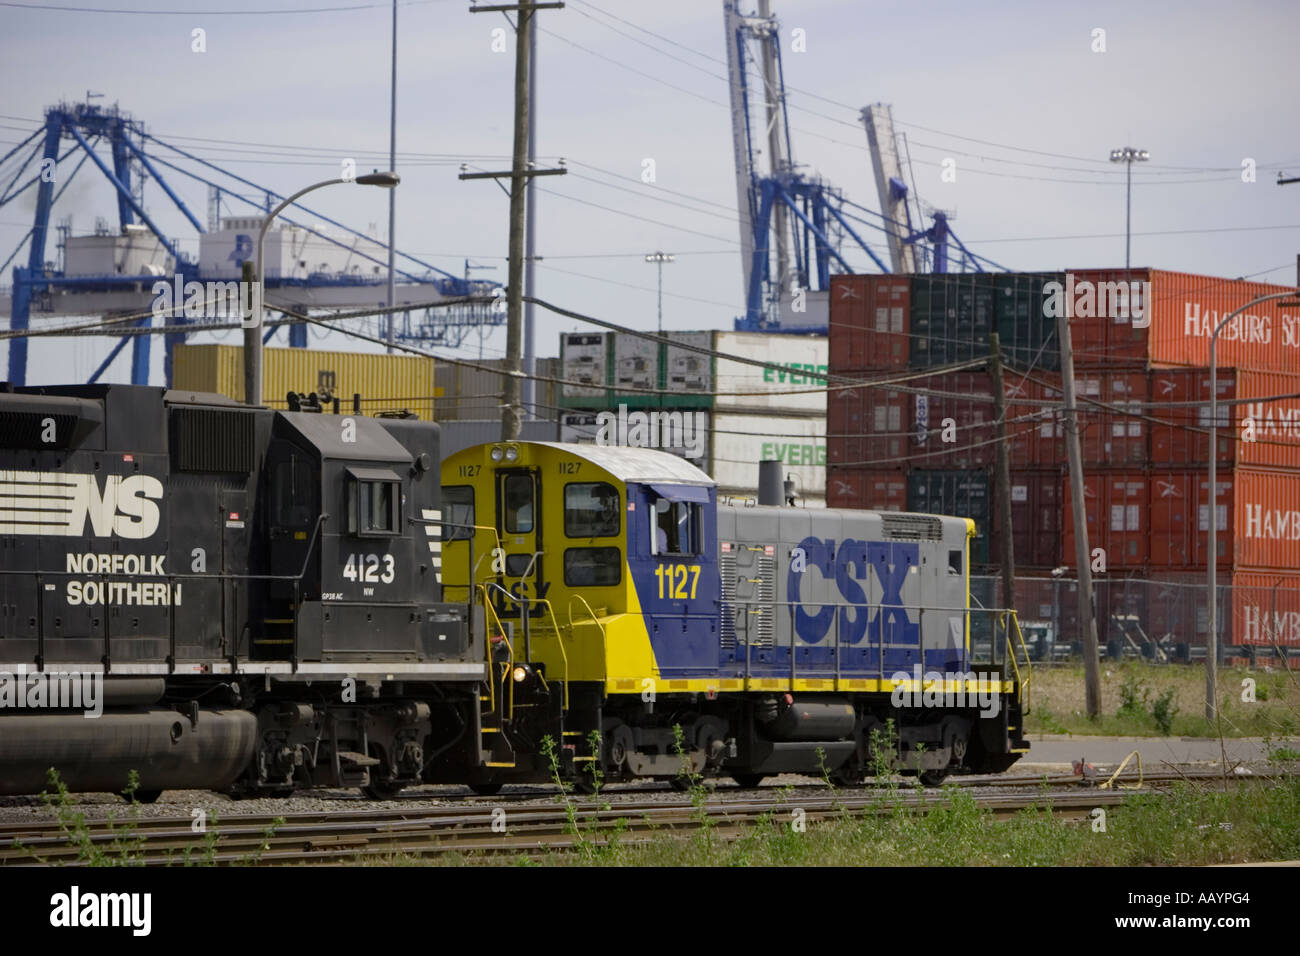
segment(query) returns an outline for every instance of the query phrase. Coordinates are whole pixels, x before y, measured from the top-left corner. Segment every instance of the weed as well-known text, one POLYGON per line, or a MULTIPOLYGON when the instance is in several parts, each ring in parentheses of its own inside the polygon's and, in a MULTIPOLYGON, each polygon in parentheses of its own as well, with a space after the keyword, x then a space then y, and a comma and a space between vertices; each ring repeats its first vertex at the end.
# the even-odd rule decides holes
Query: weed
POLYGON ((1168 688, 1158 696, 1151 706, 1152 715, 1156 725, 1162 736, 1168 736, 1172 733, 1173 721, 1179 711, 1179 707, 1174 701, 1176 690, 1172 688, 1168 688))

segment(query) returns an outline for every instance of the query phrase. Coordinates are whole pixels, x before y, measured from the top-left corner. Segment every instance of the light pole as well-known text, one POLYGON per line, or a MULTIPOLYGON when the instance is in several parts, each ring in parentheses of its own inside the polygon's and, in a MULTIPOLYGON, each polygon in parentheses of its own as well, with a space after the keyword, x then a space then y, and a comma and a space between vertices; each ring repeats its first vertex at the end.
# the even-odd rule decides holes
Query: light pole
POLYGON ((658 332, 661 337, 663 333, 662 319, 663 317, 662 308, 662 267, 665 262, 670 263, 674 261, 674 256, 657 250, 656 252, 645 256, 645 261, 656 263, 658 267, 658 332))
POLYGON ((1215 720, 1216 704, 1217 652, 1217 522, 1216 508, 1218 404, 1217 399, 1217 337, 1224 326, 1235 317, 1250 308, 1263 302, 1295 296, 1300 292, 1299 288, 1255 298, 1226 316, 1217 324, 1210 338, 1210 368, 1211 372, 1209 476, 1207 523, 1208 531, 1207 575, 1208 579, 1206 689, 1205 715, 1207 722, 1215 720))
POLYGON ((1126 271, 1130 266, 1131 228, 1131 183, 1132 163, 1137 162, 1143 162, 1149 160, 1149 152, 1144 150, 1127 147, 1112 150, 1110 154, 1110 161, 1115 163, 1124 162, 1127 168, 1126 181, 1126 256, 1125 265, 1126 271))
POLYGON ((260 228, 255 249, 255 264, 250 277, 245 262, 245 280, 252 282, 252 315, 244 321, 243 351, 245 379, 245 405, 260 405, 262 401, 262 347, 261 332, 264 296, 263 269, 264 239, 270 224, 277 215, 303 195, 326 186, 343 183, 352 183, 392 188, 398 185, 400 177, 394 172, 376 172, 349 179, 339 178, 320 182, 300 190, 283 201, 266 216, 260 228))

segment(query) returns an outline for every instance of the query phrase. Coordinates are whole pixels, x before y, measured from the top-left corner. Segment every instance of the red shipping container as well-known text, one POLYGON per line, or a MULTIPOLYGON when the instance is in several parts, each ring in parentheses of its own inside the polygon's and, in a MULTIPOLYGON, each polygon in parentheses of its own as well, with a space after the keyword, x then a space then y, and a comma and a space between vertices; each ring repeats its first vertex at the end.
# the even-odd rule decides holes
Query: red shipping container
POLYGON ((1121 370, 1095 371, 1076 372, 1076 391, 1081 429, 1081 449, 1085 467, 1144 466, 1149 462, 1148 426, 1144 416, 1147 412, 1149 381, 1146 372, 1121 370), (1114 407, 1101 408, 1084 400, 1091 399, 1114 407), (1129 408, 1136 414, 1128 415, 1117 409, 1129 408))
MULTIPOLYGON (((1004 390, 1006 398, 1009 461, 1012 468, 1057 468, 1066 460, 1062 419, 1057 409, 1044 406, 1043 402, 1064 402, 1059 386, 1049 387, 1011 375, 1004 375, 1004 390)), ((1059 375, 1052 375, 1051 381, 1059 383, 1059 375)))
MULTIPOLYGON (((1013 471, 1011 475, 1011 511, 1013 558, 1017 568, 1053 569, 1061 564, 1063 475, 1059 469, 1048 471, 1013 471)), ((991 505, 996 519, 990 521, 990 562, 1000 564, 1001 523, 996 517, 999 500, 995 497, 991 505)))
MULTIPOLYGON (((1208 474, 1203 472, 1185 473, 1154 473, 1151 479, 1151 562, 1153 567, 1165 569, 1190 568, 1204 568, 1208 559, 1208 512, 1204 504, 1208 499, 1208 474)), ((1230 526, 1233 481, 1232 470, 1220 470, 1217 479, 1216 513, 1220 564, 1230 566, 1227 556, 1231 551, 1230 526)))
MULTIPOLYGON (((1090 560, 1098 548, 1104 551, 1107 571, 1143 568, 1147 563, 1150 532, 1149 515, 1149 482, 1146 474, 1140 472, 1086 473, 1084 477, 1086 515, 1090 560)), ((1063 532, 1062 551, 1065 565, 1075 567, 1075 531, 1070 490, 1066 481, 1063 496, 1063 532)))
POLYGON ((827 507, 888 511, 905 511, 907 502, 906 473, 902 470, 865 469, 830 466, 827 473, 827 507))
POLYGON ((910 453, 907 431, 909 420, 908 408, 914 397, 910 394, 865 382, 860 387, 840 388, 828 393, 828 463, 856 467, 902 467, 910 453))
POLYGON ((829 318, 830 373, 857 371, 902 369, 908 366, 910 321, 910 279, 906 277, 863 275, 832 276, 830 291, 829 318))
MULTIPOLYGON (((1130 365, 1149 366, 1209 366, 1209 337, 1219 321, 1259 296, 1288 291, 1284 286, 1147 269, 1104 269, 1100 270, 1071 270, 1058 297, 1045 303, 1045 307, 1069 306, 1076 367, 1130 365), (1129 303, 1116 302, 1115 292, 1134 292, 1129 303), (1150 283, 1135 289, 1131 283, 1150 283)), ((1252 307, 1235 318, 1219 333, 1216 362, 1221 366, 1300 373, 1300 308, 1278 304, 1294 300, 1287 298, 1252 307)))

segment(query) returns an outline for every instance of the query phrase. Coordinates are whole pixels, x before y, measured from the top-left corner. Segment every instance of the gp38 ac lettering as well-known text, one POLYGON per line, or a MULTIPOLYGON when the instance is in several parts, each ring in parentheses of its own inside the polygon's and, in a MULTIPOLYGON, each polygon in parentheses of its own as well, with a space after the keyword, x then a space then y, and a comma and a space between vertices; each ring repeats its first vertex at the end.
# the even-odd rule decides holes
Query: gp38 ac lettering
MULTIPOLYGON (((868 604, 864 584, 873 570, 881 589, 880 603, 871 609, 852 607, 840 609, 840 642, 855 646, 867 635, 872 642, 880 642, 883 630, 890 643, 915 643, 919 641, 919 624, 911 619, 903 605, 902 589, 911 568, 919 565, 919 544, 912 542, 845 540, 837 550, 835 540, 807 537, 800 542, 809 569, 816 567, 824 579, 835 581, 842 603, 853 605, 868 604)), ((809 613, 803 603, 800 587, 805 576, 792 565, 788 573, 787 592, 795 607, 794 620, 796 632, 805 643, 817 644, 826 638, 835 624, 836 607, 820 606, 816 613, 809 613)))

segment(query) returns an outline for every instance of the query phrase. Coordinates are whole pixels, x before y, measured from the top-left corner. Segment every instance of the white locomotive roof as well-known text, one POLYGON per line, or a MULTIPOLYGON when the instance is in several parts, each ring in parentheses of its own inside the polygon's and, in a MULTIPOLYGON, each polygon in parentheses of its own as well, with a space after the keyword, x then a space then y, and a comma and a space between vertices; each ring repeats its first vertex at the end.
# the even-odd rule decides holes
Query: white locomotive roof
POLYGON ((634 447, 552 442, 531 442, 531 444, 560 450, 587 460, 608 472, 619 480, 644 483, 658 482, 680 484, 714 486, 714 481, 706 473, 679 456, 658 450, 634 447))

